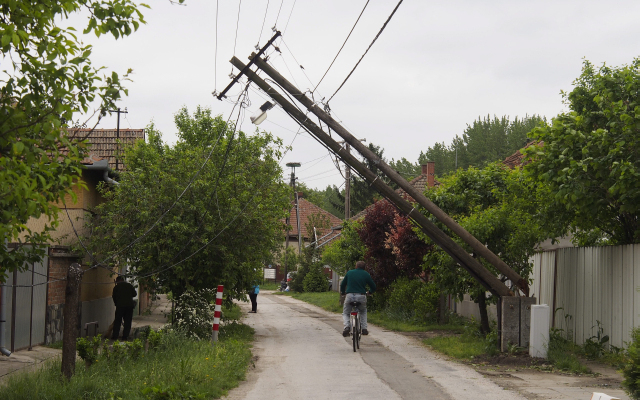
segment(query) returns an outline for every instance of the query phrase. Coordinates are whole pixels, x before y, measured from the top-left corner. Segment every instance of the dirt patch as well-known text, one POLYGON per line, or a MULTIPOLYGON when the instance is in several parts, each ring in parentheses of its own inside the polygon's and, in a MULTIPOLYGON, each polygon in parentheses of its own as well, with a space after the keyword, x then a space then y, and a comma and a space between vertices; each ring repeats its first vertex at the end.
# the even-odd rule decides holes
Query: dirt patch
POLYGON ((394 331, 395 333, 399 333, 405 336, 411 337, 420 340, 437 337, 443 337, 456 336, 460 334, 451 331, 445 330, 431 330, 433 331, 409 332, 400 332, 394 331))

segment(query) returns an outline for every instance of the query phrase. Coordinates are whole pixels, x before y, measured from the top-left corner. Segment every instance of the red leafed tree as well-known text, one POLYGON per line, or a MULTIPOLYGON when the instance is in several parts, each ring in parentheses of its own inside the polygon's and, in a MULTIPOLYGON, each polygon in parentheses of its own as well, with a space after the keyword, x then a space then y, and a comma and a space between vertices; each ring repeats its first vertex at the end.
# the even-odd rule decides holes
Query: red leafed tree
POLYGON ((375 203, 371 206, 366 214, 362 225, 358 232, 360 238, 366 247, 365 262, 374 282, 382 289, 386 288, 399 277, 415 278, 422 273, 421 265, 425 254, 430 250, 430 246, 420 239, 411 228, 411 224, 407 217, 399 213, 397 209, 385 199, 375 203))

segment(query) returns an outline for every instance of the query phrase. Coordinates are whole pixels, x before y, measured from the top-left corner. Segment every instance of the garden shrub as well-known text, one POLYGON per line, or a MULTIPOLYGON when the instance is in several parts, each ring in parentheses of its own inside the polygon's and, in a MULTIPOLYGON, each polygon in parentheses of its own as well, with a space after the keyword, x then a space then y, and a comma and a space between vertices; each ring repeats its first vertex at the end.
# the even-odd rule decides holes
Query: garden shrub
POLYGON ((175 308, 175 329, 184 333, 187 337, 199 340, 203 340, 208 339, 211 335, 211 326, 214 316, 214 311, 215 305, 213 304, 216 294, 216 290, 212 289, 203 289, 198 291, 186 291, 178 298, 175 308))
POLYGON ((323 263, 314 263, 310 268, 303 280, 303 288, 305 292, 324 292, 328 290, 328 281, 326 276, 323 272, 323 263))
POLYGON ((425 322, 433 316, 437 309, 440 292, 437 286, 432 283, 426 283, 419 279, 409 279, 405 277, 401 277, 391 284, 389 290, 389 295, 387 303, 388 311, 406 320, 415 320, 421 322, 425 322))
POLYGON ((626 362, 622 369, 622 371, 624 378, 622 384, 625 390, 632 399, 640 399, 640 328, 635 328, 632 332, 632 340, 628 347, 626 352, 627 358, 626 362))

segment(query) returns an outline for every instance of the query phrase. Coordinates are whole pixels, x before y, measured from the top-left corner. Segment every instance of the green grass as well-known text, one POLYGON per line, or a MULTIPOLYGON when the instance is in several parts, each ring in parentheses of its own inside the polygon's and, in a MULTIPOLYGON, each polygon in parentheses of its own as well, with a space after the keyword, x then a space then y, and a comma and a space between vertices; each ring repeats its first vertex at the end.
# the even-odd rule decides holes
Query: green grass
POLYGON ((368 322, 370 322, 390 330, 404 332, 444 331, 448 331, 456 333, 462 333, 464 330, 464 326, 459 323, 453 323, 440 325, 436 323, 419 323, 399 318, 385 311, 376 311, 372 312, 369 312, 367 316, 368 322))
POLYGON ((280 283, 268 282, 263 282, 265 283, 260 284, 260 290, 276 290, 280 287, 280 283))
POLYGON ((50 344, 44 345, 47 347, 55 349, 62 349, 63 341, 61 340, 50 344))
POLYGON ((486 341, 481 338, 469 335, 461 335, 459 336, 438 337, 425 339, 424 338, 423 343, 448 356, 458 359, 469 359, 487 353, 486 341))
POLYGON ((342 313, 342 307, 339 302, 339 296, 338 292, 328 292, 308 293, 286 292, 281 292, 281 293, 306 302, 320 307, 328 311, 338 313, 342 313))
POLYGON ((236 323, 231 323, 221 328, 220 341, 213 346, 207 341, 193 341, 174 333, 168 333, 163 337, 161 345, 138 359, 110 360, 102 358, 87 369, 82 361, 76 364, 76 373, 68 383, 60 377, 60 360, 52 362, 36 372, 24 373, 11 377, 5 387, 0 387, 0 398, 4 400, 23 399, 178 399, 219 398, 244 379, 247 367, 251 359, 250 344, 254 331, 248 326, 236 323))

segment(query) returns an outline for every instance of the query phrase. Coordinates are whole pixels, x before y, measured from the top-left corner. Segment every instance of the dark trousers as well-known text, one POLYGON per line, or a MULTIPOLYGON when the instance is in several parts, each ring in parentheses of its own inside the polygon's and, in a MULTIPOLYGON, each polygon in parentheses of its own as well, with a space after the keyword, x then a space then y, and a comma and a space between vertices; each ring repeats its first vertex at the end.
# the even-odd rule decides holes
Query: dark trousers
POLYGON ((130 333, 134 307, 116 307, 114 325, 113 327, 112 338, 114 340, 118 339, 118 337, 121 325, 123 325, 122 339, 127 339, 130 333))
POLYGON ((252 311, 255 312, 257 311, 257 294, 254 294, 250 293, 249 296, 250 299, 252 304, 252 311))

